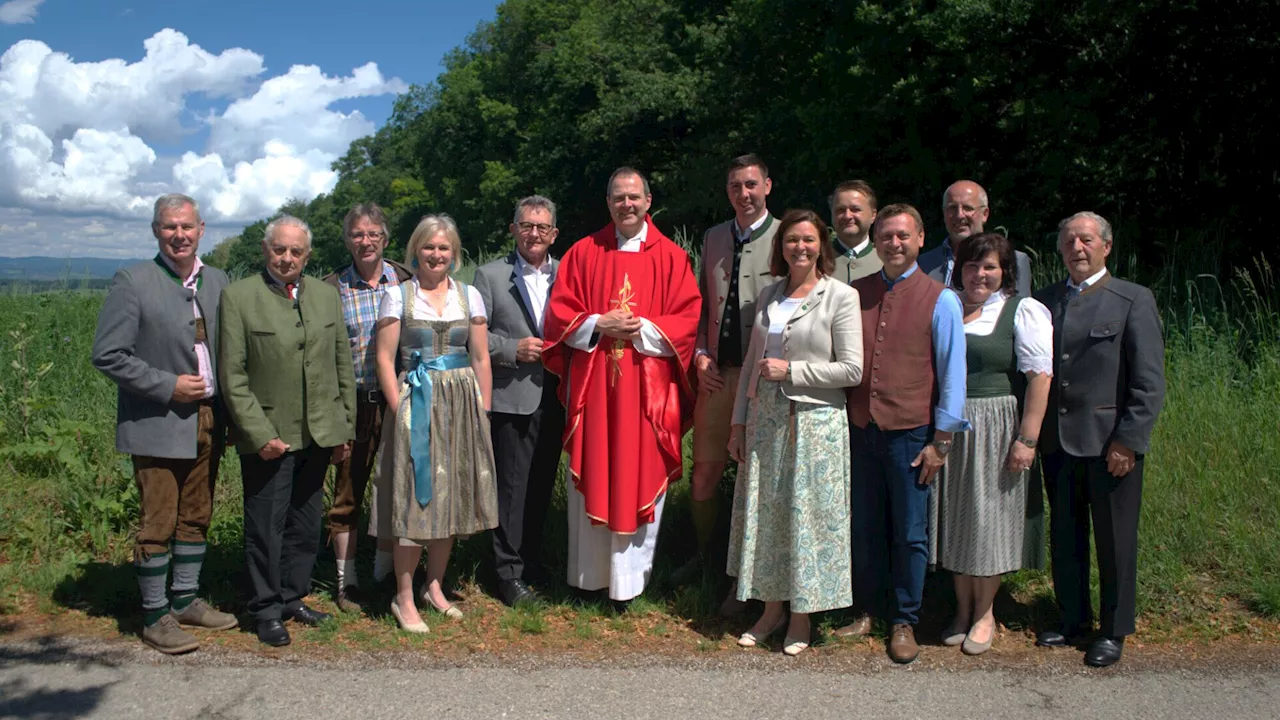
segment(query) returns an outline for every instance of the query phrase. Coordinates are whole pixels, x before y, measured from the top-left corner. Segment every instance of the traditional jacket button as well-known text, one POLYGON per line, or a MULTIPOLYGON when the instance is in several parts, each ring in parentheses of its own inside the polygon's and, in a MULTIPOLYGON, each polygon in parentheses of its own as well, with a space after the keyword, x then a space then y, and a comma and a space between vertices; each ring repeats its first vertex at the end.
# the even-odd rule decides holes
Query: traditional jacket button
POLYGON ((1067 408, 1063 407, 1062 406, 1059 410, 1059 415, 1064 415, 1068 412, 1067 408))

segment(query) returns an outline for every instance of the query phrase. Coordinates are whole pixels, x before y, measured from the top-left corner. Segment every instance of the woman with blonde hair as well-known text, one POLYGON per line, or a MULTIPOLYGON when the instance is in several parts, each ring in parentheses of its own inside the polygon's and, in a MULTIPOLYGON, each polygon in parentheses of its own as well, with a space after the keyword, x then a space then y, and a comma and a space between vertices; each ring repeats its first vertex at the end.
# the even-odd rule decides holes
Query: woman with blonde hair
POLYGON ((370 522, 371 534, 395 538, 393 561, 397 592, 390 609, 402 629, 419 633, 428 632, 416 606, 411 580, 425 546, 427 553, 427 574, 420 596, 430 608, 451 618, 461 618, 463 613, 445 598, 443 582, 454 538, 481 532, 498 525, 494 462, 488 417, 492 385, 488 345, 486 310, 478 290, 449 278, 461 261, 461 243, 455 223, 446 215, 428 215, 421 220, 409 241, 405 263, 415 271, 411 279, 387 291, 380 306, 376 340, 377 371, 380 388, 389 401, 384 427, 393 429, 384 436, 370 522), (397 356, 403 371, 396 374, 397 356))

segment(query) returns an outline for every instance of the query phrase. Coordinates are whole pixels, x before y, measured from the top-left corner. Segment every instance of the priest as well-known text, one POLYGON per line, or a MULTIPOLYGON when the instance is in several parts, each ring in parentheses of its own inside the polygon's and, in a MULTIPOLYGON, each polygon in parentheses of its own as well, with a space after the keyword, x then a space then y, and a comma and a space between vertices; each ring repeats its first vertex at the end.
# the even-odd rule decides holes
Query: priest
POLYGON ((563 257, 545 316, 543 362, 548 370, 560 377, 559 395, 567 411, 563 445, 569 457, 568 517, 569 535, 567 582, 587 592, 607 589, 610 599, 623 603, 641 594, 649 578, 668 484, 682 476, 681 439, 691 420, 693 397, 688 377, 702 302, 687 254, 655 227, 647 212, 652 200, 647 180, 635 169, 623 167, 611 174, 607 197, 612 223, 575 243, 563 257))

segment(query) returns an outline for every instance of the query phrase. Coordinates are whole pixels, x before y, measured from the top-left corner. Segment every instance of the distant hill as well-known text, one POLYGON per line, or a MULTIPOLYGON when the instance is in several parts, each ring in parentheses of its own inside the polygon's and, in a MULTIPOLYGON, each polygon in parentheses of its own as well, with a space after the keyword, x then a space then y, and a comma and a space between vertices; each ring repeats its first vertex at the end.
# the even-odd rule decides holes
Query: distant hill
POLYGON ((59 258, 40 256, 13 258, 0 257, 0 281, 40 281, 61 280, 110 279, 119 268, 138 262, 138 259, 82 258, 59 258))

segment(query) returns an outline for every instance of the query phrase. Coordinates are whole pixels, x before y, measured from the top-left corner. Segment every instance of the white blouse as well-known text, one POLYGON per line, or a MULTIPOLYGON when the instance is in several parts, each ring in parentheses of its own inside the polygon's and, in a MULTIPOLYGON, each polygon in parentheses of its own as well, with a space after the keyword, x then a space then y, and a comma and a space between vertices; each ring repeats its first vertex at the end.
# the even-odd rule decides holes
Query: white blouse
MULTIPOLYGON (((448 322, 463 319, 462 307, 458 301, 457 284, 449 278, 449 290, 443 314, 437 312, 421 289, 416 278, 411 280, 416 293, 416 297, 413 308, 413 317, 417 320, 443 321, 448 322)), ((381 300, 378 317, 379 321, 386 318, 400 319, 403 314, 403 303, 400 285, 393 285, 387 289, 381 300)), ((467 285, 469 307, 471 319, 487 319, 487 313, 482 297, 475 287, 467 285)))
MULTIPOLYGON (((1035 299, 1029 297, 1023 298, 1014 314, 1014 345, 1018 371, 1022 373, 1036 373, 1052 376, 1053 336, 1052 316, 1047 307, 1035 299)), ((984 304, 978 318, 964 324, 964 334, 982 337, 988 336, 994 331, 1001 313, 1009 299, 1003 291, 992 294, 984 304)))
POLYGON ((770 305, 768 312, 769 326, 766 338, 766 345, 763 357, 768 358, 783 358, 784 331, 788 322, 807 297, 799 297, 797 298, 784 298, 770 305))

